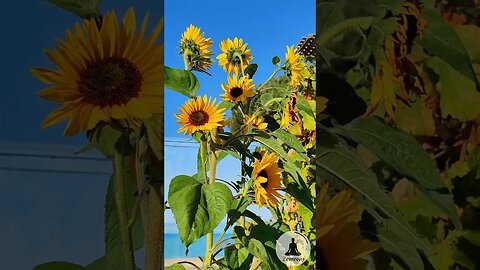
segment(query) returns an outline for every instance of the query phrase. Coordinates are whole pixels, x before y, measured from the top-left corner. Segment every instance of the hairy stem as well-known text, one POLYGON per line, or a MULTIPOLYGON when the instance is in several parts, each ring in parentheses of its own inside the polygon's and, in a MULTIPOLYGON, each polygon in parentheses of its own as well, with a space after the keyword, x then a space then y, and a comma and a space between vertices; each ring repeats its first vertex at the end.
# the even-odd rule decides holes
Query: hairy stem
POLYGON ((134 270, 136 269, 132 242, 131 231, 128 226, 128 212, 126 202, 125 180, 124 177, 124 158, 122 154, 115 150, 114 158, 115 180, 115 198, 119 219, 123 251, 124 255, 124 259, 126 266, 126 270, 134 270))

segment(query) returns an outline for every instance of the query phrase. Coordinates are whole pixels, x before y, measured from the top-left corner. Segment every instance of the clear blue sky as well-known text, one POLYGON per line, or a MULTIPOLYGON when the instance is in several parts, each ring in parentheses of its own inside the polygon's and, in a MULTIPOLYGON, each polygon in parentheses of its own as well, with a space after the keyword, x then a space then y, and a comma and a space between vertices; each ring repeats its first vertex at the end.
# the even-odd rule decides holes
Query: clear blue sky
MULTIPOLYGON (((273 70, 271 59, 276 55, 283 59, 286 51, 286 45, 297 45, 304 35, 315 33, 315 4, 314 0, 278 1, 271 0, 259 1, 243 1, 231 2, 218 0, 214 1, 203 1, 187 0, 181 1, 165 0, 165 21, 167 26, 165 30, 165 64, 170 67, 183 68, 184 64, 178 48, 181 35, 190 24, 200 27, 207 37, 211 37, 214 43, 212 47, 215 61, 217 55, 221 53, 219 43, 224 39, 238 37, 244 40, 252 51, 253 58, 252 63, 257 63, 259 67, 254 78, 254 83, 261 83, 269 77, 273 70)), ((217 97, 217 102, 220 98, 219 95, 224 92, 221 88, 221 83, 226 81, 227 75, 216 61, 210 71, 212 77, 202 73, 196 73, 201 85, 198 94, 217 97)), ((186 98, 170 90, 165 90, 165 136, 170 137, 185 137, 177 132, 179 127, 173 114, 178 112, 178 108, 185 102, 186 98)))

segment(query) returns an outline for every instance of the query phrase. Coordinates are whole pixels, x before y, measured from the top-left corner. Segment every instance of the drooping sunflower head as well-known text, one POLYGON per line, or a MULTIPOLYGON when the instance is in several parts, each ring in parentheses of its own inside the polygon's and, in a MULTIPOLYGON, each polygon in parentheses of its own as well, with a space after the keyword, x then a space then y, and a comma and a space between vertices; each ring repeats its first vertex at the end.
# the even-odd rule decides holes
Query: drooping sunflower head
POLYGON ((251 116, 247 115, 246 114, 244 121, 244 123, 248 123, 252 126, 256 128, 261 130, 265 130, 267 128, 268 124, 264 122, 264 121, 263 117, 256 117, 252 118, 251 116))
POLYGON ((331 198, 327 197, 328 189, 328 185, 324 185, 317 195, 316 211, 315 215, 316 223, 316 245, 317 263, 318 269, 339 270, 343 269, 360 270, 365 270, 367 266, 368 262, 363 258, 381 246, 377 243, 375 243, 362 239, 359 227, 357 223, 360 219, 363 210, 360 205, 352 199, 350 191, 343 190, 331 198))
POLYGON ((293 46, 289 47, 288 45, 287 47, 287 51, 285 57, 286 58, 285 65, 285 71, 287 76, 291 79, 290 81, 290 85, 295 86, 299 85, 301 81, 303 78, 302 71, 304 70, 305 66, 305 65, 302 60, 302 56, 295 50, 293 46))
POLYGON ((219 61, 219 65, 222 66, 225 71, 230 74, 231 73, 237 74, 241 73, 242 69, 247 67, 253 58, 251 55, 251 51, 248 47, 247 43, 243 44, 243 39, 234 38, 234 40, 229 39, 221 41, 220 48, 223 53, 216 57, 219 61))
POLYGON ((180 48, 182 54, 188 53, 188 59, 190 67, 194 69, 207 70, 211 67, 211 57, 213 51, 210 49, 213 43, 210 38, 205 38, 205 33, 201 33, 201 29, 191 24, 182 35, 180 48))
POLYGON ((264 153, 261 159, 255 159, 252 176, 255 184, 255 195, 257 204, 261 207, 265 204, 271 207, 273 207, 279 203, 279 199, 283 199, 283 197, 276 191, 282 187, 281 183, 282 179, 281 174, 283 170, 278 166, 278 159, 274 153, 264 153))
POLYGON ((32 73, 41 81, 51 86, 37 93, 40 97, 63 104, 63 107, 49 114, 42 124, 43 128, 59 123, 70 118, 64 134, 70 136, 82 131, 87 131, 92 129, 101 121, 109 122, 113 119, 124 119, 134 124, 138 123, 139 119, 151 117, 155 113, 163 113, 163 44, 156 44, 157 39, 163 30, 163 21, 156 26, 150 36, 145 36, 148 19, 148 15, 144 18, 140 31, 136 32, 136 20, 134 11, 131 7, 124 16, 123 21, 119 23, 115 12, 108 12, 104 17, 101 26, 94 20, 84 20, 82 26, 77 23, 73 31, 67 30, 67 37, 65 41, 58 41, 55 49, 45 51, 50 60, 57 66, 56 70, 44 68, 32 68, 32 73))
POLYGON ((202 97, 198 97, 190 99, 179 109, 181 113, 175 115, 179 120, 176 122, 182 125, 177 132, 180 132, 184 131, 186 136, 197 131, 210 131, 222 126, 224 122, 224 113, 223 115, 224 108, 218 108, 219 104, 215 105, 216 100, 207 99, 207 96, 202 97))
POLYGON ((297 115, 296 112, 296 107, 297 99, 298 99, 295 93, 293 93, 289 100, 289 102, 285 104, 281 120, 280 127, 285 129, 287 130, 299 120, 297 115))
POLYGON ((226 92, 220 96, 225 100, 236 103, 237 102, 246 102, 248 98, 254 97, 255 93, 253 90, 254 86, 253 81, 246 76, 242 76, 238 80, 236 75, 231 77, 229 75, 227 79, 228 81, 228 85, 222 83, 222 89, 226 92))

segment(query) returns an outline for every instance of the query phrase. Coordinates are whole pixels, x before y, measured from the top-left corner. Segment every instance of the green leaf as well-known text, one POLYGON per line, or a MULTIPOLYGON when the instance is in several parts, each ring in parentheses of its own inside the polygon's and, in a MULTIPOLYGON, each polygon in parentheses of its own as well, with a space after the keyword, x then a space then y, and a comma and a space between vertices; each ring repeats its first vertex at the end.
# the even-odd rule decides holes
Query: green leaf
POLYGON ((475 73, 471 65, 469 56, 464 46, 454 30, 451 28, 441 15, 438 9, 433 7, 426 7, 422 10, 424 18, 428 23, 423 38, 420 42, 423 47, 434 55, 439 57, 454 68, 468 79, 472 81, 477 85, 475 73))
POLYGON ((344 145, 338 142, 334 136, 321 132, 317 148, 318 152, 317 161, 317 171, 322 179, 331 181, 335 180, 339 180, 352 188, 357 193, 361 196, 370 210, 376 212, 372 213, 378 220, 386 225, 389 223, 395 224, 398 229, 396 232, 401 238, 408 239, 411 248, 417 247, 426 253, 430 253, 430 245, 422 238, 417 233, 410 225, 403 216, 398 213, 391 198, 385 191, 380 188, 375 176, 358 158, 355 153, 344 145))
POLYGON ((433 111, 429 108, 426 103, 428 98, 423 96, 418 98, 416 102, 407 106, 399 106, 395 112, 395 118, 397 126, 406 132, 413 135, 420 136, 435 136, 435 124, 433 115, 433 111))
POLYGON ((50 262, 48 263, 47 263, 35 266, 33 270, 85 270, 86 268, 77 264, 70 263, 66 262, 50 262))
POLYGON ((74 14, 83 18, 87 19, 99 17, 100 15, 99 7, 101 0, 81 0, 83 1, 75 0, 45 0, 48 2, 53 4, 58 7, 74 14))
POLYGON ((237 248, 236 246, 232 246, 225 249, 225 253, 224 257, 229 268, 227 269, 236 270, 249 270, 253 260, 253 256, 250 254, 246 248, 237 248))
POLYGON ((228 187, 223 184, 217 182, 212 184, 202 184, 192 177, 184 175, 181 175, 174 178, 171 182, 168 194, 168 200, 179 230, 180 237, 184 245, 188 248, 189 245, 208 233, 214 230, 227 214, 233 201, 233 197, 228 187))
MULTIPOLYGON (((115 198, 114 177, 112 176, 107 190, 105 210, 105 232, 106 262, 107 267, 106 270, 123 270, 127 268, 124 262, 123 248, 122 244, 120 226, 117 208, 115 198)), ((140 215, 138 215, 132 229, 133 250, 137 250, 143 247, 144 239, 143 224, 142 226, 140 215)), ((137 189, 135 184, 127 177, 125 182, 126 196, 126 204, 128 213, 131 213, 135 203, 137 189)))
POLYGON ((312 196, 308 195, 311 193, 309 191, 298 185, 293 183, 289 183, 284 190, 285 192, 289 194, 295 198, 300 202, 308 209, 312 212, 315 212, 314 207, 314 203, 312 199, 312 196))
POLYGON ((103 270, 107 269, 107 266, 106 257, 104 256, 92 262, 86 266, 86 269, 89 270, 103 270))
POLYGON ((424 269, 422 260, 420 256, 416 250, 411 248, 411 245, 408 240, 398 236, 392 228, 380 228, 378 231, 378 237, 380 242, 385 250, 397 256, 411 269, 424 269))
POLYGON ((255 140, 262 144, 265 147, 270 151, 274 152, 281 158, 285 161, 289 161, 290 159, 288 155, 282 147, 276 140, 275 138, 265 132, 261 131, 258 131, 253 138, 255 140))
POLYGON ((281 231, 268 225, 263 224, 259 224, 252 227, 247 242, 247 248, 251 254, 260 259, 264 262, 269 266, 271 270, 284 270, 288 269, 284 263, 280 261, 276 254, 276 242, 282 233, 281 231))
POLYGON ((480 35, 480 27, 477 26, 472 24, 473 25, 463 25, 455 28, 455 30, 460 39, 465 47, 468 53, 470 60, 473 62, 479 63, 480 61, 480 46, 478 46, 478 39, 477 39, 480 35))
POLYGON ((188 97, 193 98, 195 97, 198 90, 200 86, 200 84, 197 78, 191 71, 173 68, 165 66, 165 70, 164 75, 165 82, 164 84, 166 88, 170 89, 188 97))
POLYGON ((480 106, 477 105, 480 103, 480 95, 477 91, 475 83, 457 71, 444 61, 436 57, 427 62, 428 66, 434 70, 439 76, 439 81, 437 86, 440 92, 440 105, 442 117, 446 119, 449 115, 462 121, 475 120, 480 114, 480 106))
POLYGON ((417 187, 438 207, 448 215, 458 229, 461 225, 456 212, 456 207, 451 195, 445 193, 446 187, 442 180, 434 162, 418 143, 414 138, 399 130, 391 127, 381 122, 378 118, 373 117, 369 117, 355 120, 341 128, 341 133, 351 139, 362 145, 391 166, 397 171, 413 180, 417 187))
POLYGON ((250 79, 253 78, 253 77, 257 70, 258 66, 257 64, 250 64, 244 69, 244 73, 248 75, 250 79))
POLYGON ((275 138, 279 139, 288 146, 296 151, 303 159, 307 160, 309 159, 305 152, 305 150, 303 146, 296 136, 295 136, 290 133, 289 133, 282 129, 279 129, 272 133, 271 133, 275 138))
POLYGON ((151 118, 145 119, 141 119, 145 127, 147 132, 148 142, 150 147, 155 155, 158 159, 162 160, 164 155, 164 142, 163 131, 164 127, 163 122, 163 115, 159 114, 154 114, 151 118))
POLYGON ((93 132, 87 133, 92 146, 93 145, 96 148, 103 154, 108 157, 112 157, 115 151, 117 143, 122 136, 122 131, 119 129, 111 126, 110 124, 102 123, 93 130, 93 132))
POLYGON ((185 270, 186 268, 181 264, 176 263, 174 264, 166 267, 165 270, 185 270))
POLYGON ((272 64, 274 65, 278 65, 276 64, 280 63, 280 58, 278 56, 274 56, 272 59, 272 64))

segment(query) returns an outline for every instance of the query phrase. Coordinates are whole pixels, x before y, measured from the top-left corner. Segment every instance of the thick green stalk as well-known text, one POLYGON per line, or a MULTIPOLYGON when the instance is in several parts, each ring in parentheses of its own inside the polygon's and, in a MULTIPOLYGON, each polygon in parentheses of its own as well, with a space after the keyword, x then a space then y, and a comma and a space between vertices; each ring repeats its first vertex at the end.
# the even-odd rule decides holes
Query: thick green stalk
MULTIPOLYGON (((212 184, 215 182, 216 172, 217 163, 217 159, 215 151, 211 149, 209 149, 209 164, 210 168, 209 183, 212 184)), ((211 266, 212 257, 213 237, 213 232, 207 234, 206 239, 206 253, 204 266, 211 266)))
POLYGON ((346 31, 355 27, 368 28, 375 18, 372 17, 359 17, 355 18, 351 18, 336 24, 330 28, 326 31, 320 34, 320 35, 317 39, 317 45, 321 47, 325 46, 337 36, 346 31))
POLYGON ((128 270, 134 270, 136 269, 132 242, 131 231, 128 226, 128 211, 126 203, 126 198, 125 183, 124 174, 125 170, 124 165, 124 158, 122 154, 115 150, 114 158, 115 180, 115 198, 119 219, 123 251, 124 255, 124 259, 127 269, 128 270))

